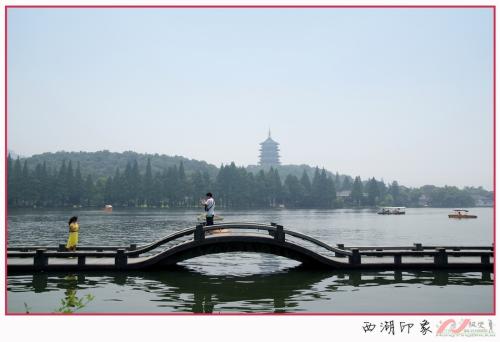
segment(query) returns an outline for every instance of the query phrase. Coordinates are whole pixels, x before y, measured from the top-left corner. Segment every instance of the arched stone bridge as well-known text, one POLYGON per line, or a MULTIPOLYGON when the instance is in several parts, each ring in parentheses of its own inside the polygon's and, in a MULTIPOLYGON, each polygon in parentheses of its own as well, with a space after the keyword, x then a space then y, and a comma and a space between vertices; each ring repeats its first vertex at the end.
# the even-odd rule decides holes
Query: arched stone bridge
POLYGON ((113 247, 100 246, 88 247, 82 246, 75 252, 66 252, 63 245, 56 247, 27 246, 9 247, 7 255, 8 272, 46 270, 130 270, 164 268, 195 257, 210 254, 230 252, 247 252, 268 253, 299 261, 306 267, 317 268, 353 270, 370 269, 382 270, 393 269, 435 269, 492 270, 493 246, 423 246, 419 244, 401 247, 345 247, 340 244, 334 247, 305 234, 285 229, 282 225, 239 222, 207 226, 199 225, 176 232, 145 246, 113 247))

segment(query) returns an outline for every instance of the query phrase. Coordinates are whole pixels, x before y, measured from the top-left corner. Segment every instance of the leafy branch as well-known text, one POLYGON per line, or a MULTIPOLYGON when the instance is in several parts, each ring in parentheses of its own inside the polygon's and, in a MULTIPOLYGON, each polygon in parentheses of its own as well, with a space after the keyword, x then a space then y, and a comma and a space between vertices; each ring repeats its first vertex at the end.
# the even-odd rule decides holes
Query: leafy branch
POLYGON ((92 294, 88 294, 80 298, 76 297, 76 291, 70 290, 66 292, 66 297, 63 299, 61 299, 61 306, 55 310, 55 312, 62 313, 73 313, 83 308, 91 302, 95 298, 92 294))

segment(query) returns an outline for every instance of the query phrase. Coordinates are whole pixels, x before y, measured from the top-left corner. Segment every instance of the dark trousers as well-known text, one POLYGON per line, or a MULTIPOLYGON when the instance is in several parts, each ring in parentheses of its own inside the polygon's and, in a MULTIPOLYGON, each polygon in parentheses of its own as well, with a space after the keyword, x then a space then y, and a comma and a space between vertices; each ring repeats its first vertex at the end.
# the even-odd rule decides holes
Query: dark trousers
POLYGON ((214 224, 214 218, 212 215, 211 217, 207 216, 206 217, 206 226, 209 226, 214 224))

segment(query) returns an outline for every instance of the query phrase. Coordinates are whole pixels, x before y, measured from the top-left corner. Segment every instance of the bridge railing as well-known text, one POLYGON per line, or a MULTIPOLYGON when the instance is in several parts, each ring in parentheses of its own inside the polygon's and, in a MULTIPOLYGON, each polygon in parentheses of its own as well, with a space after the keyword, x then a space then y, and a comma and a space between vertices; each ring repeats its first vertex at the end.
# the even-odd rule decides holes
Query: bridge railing
POLYGON ((79 247, 77 251, 71 252, 65 251, 65 245, 61 244, 57 247, 35 246, 18 246, 8 248, 7 256, 13 258, 33 258, 33 263, 36 268, 42 269, 47 266, 50 258, 77 258, 77 262, 79 266, 85 266, 88 257, 107 257, 114 258, 114 265, 119 268, 127 265, 129 257, 138 256, 148 252, 168 243, 179 239, 185 236, 193 235, 195 241, 205 236, 205 232, 209 232, 224 229, 243 229, 264 230, 275 233, 279 231, 279 227, 255 223, 231 223, 219 225, 207 226, 199 225, 195 227, 190 227, 168 235, 147 245, 139 247, 132 245, 127 248, 116 246, 93 246, 79 247))
POLYGON ((464 256, 481 258, 481 263, 489 264, 493 253, 493 247, 486 246, 424 246, 418 242, 411 246, 374 246, 346 247, 342 244, 337 244, 337 247, 331 246, 319 240, 304 234, 286 229, 281 225, 275 223, 267 224, 248 222, 233 222, 209 226, 199 225, 175 232, 149 244, 138 247, 134 244, 126 247, 116 246, 85 246, 79 247, 77 252, 66 252, 63 243, 56 247, 34 246, 24 246, 8 247, 7 257, 20 258, 34 258, 35 262, 43 263, 50 258, 78 257, 78 265, 84 265, 86 257, 114 257, 117 265, 126 264, 128 257, 135 257, 187 236, 193 236, 192 240, 197 241, 212 237, 211 233, 222 230, 238 230, 265 231, 269 237, 281 242, 295 243, 285 238, 292 237, 301 241, 305 241, 335 254, 335 257, 348 257, 349 264, 361 264, 362 256, 381 257, 394 257, 394 264, 402 264, 402 258, 410 256, 416 257, 433 256, 436 264, 447 264, 449 256, 457 257, 464 256))
POLYGON ((300 240, 306 241, 334 253, 339 256, 353 256, 351 251, 331 246, 307 235, 289 230, 285 229, 276 223, 266 224, 254 222, 232 222, 209 226, 199 225, 181 230, 168 235, 158 240, 146 245, 140 246, 133 244, 129 246, 78 246, 76 252, 67 252, 63 243, 57 247, 45 246, 22 246, 8 247, 8 257, 33 257, 35 251, 43 249, 48 257, 80 257, 84 256, 93 257, 110 257, 115 256, 118 250, 124 250, 124 254, 128 257, 135 257, 153 250, 161 246, 186 236, 193 235, 193 240, 203 239, 206 235, 217 231, 230 229, 231 231, 238 230, 263 231, 278 241, 285 241, 287 236, 295 237, 300 240))
POLYGON ((192 235, 194 240, 198 240, 205 237, 205 233, 225 229, 230 229, 265 230, 269 232, 275 232, 277 228, 274 226, 258 223, 241 223, 236 222, 232 223, 217 224, 210 226, 199 225, 182 230, 168 235, 163 238, 152 243, 151 244, 139 247, 134 250, 130 250, 126 251, 126 255, 131 256, 137 256, 148 252, 168 243, 176 240, 182 237, 192 235))
MULTIPOLYGON (((8 247, 7 250, 9 252, 27 252, 34 251, 38 249, 44 249, 48 251, 53 251, 66 252, 66 244, 59 244, 59 246, 20 246, 8 247)), ((119 249, 133 250, 137 249, 137 244, 131 244, 128 246, 77 246, 77 251, 94 251, 98 252, 109 251, 115 251, 119 249)))
POLYGON ((336 254, 349 257, 352 256, 352 252, 347 250, 342 249, 331 246, 307 235, 286 229, 281 225, 271 223, 270 225, 258 223, 236 222, 234 223, 227 223, 208 226, 204 226, 203 230, 209 232, 224 229, 249 230, 267 230, 269 234, 274 237, 274 239, 281 241, 285 241, 287 235, 294 237, 300 240, 306 241, 336 254))
POLYGON ((445 248, 439 248, 439 247, 432 250, 429 249, 425 250, 405 250, 369 251, 361 251, 356 248, 351 249, 355 256, 350 261, 350 263, 358 264, 362 263, 361 256, 382 257, 386 257, 390 256, 394 258, 393 260, 394 264, 403 264, 403 257, 421 257, 430 256, 434 258, 434 263, 438 265, 444 265, 448 264, 448 257, 479 257, 482 264, 491 265, 490 259, 493 255, 493 251, 484 250, 466 251, 454 251, 456 250, 449 251, 445 248))
POLYGON ((127 263, 127 257, 124 249, 118 249, 112 252, 91 252, 87 251, 77 252, 68 252, 48 251, 44 248, 40 248, 35 251, 26 252, 12 251, 8 252, 8 257, 17 258, 33 258, 33 266, 37 269, 43 270, 49 263, 49 258, 76 258, 77 264, 81 267, 85 266, 88 257, 107 257, 114 258, 114 262, 110 264, 119 267, 125 266, 127 263))
POLYGON ((390 250, 411 250, 415 251, 430 250, 434 250, 437 248, 444 248, 447 250, 457 251, 464 250, 481 250, 494 251, 494 245, 490 246, 457 246, 435 245, 424 245, 421 243, 415 243, 411 246, 344 246, 344 244, 336 244, 340 248, 349 250, 354 248, 363 251, 367 251, 371 250, 375 251, 390 250))
POLYGON ((490 258, 493 257, 494 245, 490 246, 437 246, 423 245, 420 243, 414 243, 413 246, 344 246, 344 244, 337 244, 337 247, 343 249, 351 251, 353 255, 348 262, 360 265, 363 256, 374 257, 393 257, 394 264, 402 264, 402 257, 421 257, 430 256, 434 258, 434 263, 441 265, 448 263, 448 257, 480 257, 482 264, 490 264, 490 258))

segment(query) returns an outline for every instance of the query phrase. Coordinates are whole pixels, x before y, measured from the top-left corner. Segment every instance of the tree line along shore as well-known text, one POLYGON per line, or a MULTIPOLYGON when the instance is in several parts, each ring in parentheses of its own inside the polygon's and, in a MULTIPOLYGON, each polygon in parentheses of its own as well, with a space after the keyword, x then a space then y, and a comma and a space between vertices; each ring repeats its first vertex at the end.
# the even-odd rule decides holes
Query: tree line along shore
POLYGON ((288 165, 266 168, 253 166, 239 167, 232 163, 218 167, 206 163, 179 157, 139 154, 134 152, 116 153, 102 152, 67 152, 47 153, 27 158, 14 158, 9 154, 7 161, 8 204, 10 208, 99 207, 110 204, 116 207, 153 207, 186 208, 199 207, 199 200, 208 191, 214 193, 218 208, 316 208, 321 209, 387 206, 426 207, 469 207, 492 204, 493 193, 480 188, 468 187, 461 189, 454 186, 437 187, 430 184, 416 189, 400 185, 395 181, 389 183, 373 178, 362 180, 359 176, 353 177, 303 165, 288 165))

